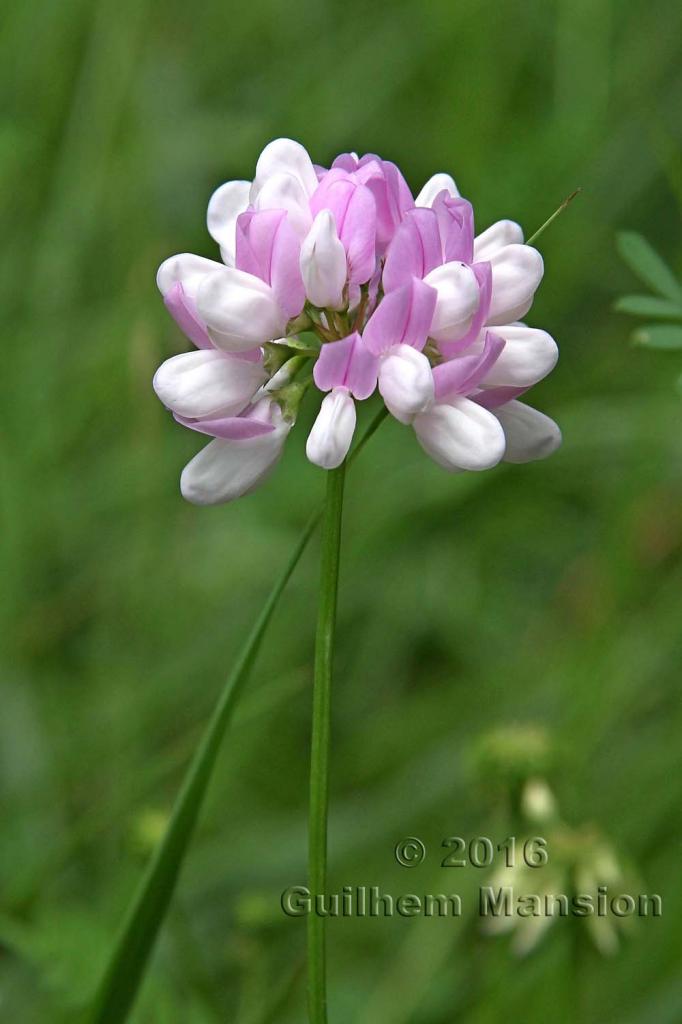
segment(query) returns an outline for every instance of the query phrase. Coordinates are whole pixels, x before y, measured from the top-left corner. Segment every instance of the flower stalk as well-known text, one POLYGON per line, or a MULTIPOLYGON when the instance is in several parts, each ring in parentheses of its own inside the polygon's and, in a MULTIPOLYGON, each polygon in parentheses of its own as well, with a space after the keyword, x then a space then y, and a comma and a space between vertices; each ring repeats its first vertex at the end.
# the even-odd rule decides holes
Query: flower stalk
MULTIPOLYGON (((327 887, 327 837, 332 669, 338 586, 342 513, 345 467, 345 461, 338 468, 328 471, 322 536, 320 592, 315 651, 310 776, 309 841, 309 887, 313 896, 324 895, 327 887)), ((310 1024, 326 1024, 326 942, 324 918, 314 914, 308 916, 308 1000, 310 1024)))
MULTIPOLYGON (((168 827, 148 867, 131 904, 95 996, 88 1020, 90 1024, 124 1024, 133 1006, 159 932, 169 908, 179 873, 188 850, 221 744, 273 613, 286 586, 323 514, 320 507, 311 516, 282 574, 276 579, 272 590, 237 659, 186 773, 172 812, 168 827)), ((371 421, 347 461, 350 466, 387 416, 386 408, 382 406, 371 421)))

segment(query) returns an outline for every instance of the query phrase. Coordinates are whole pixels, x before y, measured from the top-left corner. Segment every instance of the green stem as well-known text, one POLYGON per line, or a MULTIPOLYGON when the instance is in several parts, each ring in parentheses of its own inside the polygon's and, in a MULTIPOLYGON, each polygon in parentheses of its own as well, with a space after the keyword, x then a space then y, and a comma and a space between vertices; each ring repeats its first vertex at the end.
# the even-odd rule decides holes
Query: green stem
MULTIPOLYGON (((135 1000, 159 931, 167 913, 177 879, 190 843, 224 735, 261 644, 264 634, 284 588, 300 559, 322 515, 319 509, 312 515, 243 646, 185 775, 166 832, 148 866, 130 905, 93 1002, 87 1013, 88 1024, 123 1024, 135 1000)), ((388 414, 383 406, 370 423, 348 460, 352 462, 388 414)))
MULTIPOLYGON (((315 653, 310 776, 309 849, 309 887, 313 900, 325 894, 327 885, 327 835, 332 664, 337 602, 345 463, 328 473, 325 509, 323 523, 321 559, 321 576, 315 653)), ((308 995, 309 1017, 311 1024, 327 1024, 326 998, 325 918, 315 913, 314 909, 308 916, 308 995)))
POLYGON ((529 245, 533 245, 544 232, 553 222, 570 204, 581 192, 583 188, 579 187, 572 192, 560 205, 548 219, 527 239, 525 244, 529 245))

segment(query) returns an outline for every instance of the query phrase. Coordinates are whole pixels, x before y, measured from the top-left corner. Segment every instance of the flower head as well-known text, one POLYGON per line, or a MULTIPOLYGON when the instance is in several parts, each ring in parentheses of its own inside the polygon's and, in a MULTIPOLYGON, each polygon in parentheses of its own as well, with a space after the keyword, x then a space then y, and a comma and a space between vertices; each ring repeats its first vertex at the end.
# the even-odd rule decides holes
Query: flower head
POLYGON ((307 390, 325 394, 305 449, 311 462, 328 469, 338 466, 349 451, 356 422, 355 404, 378 391, 392 417, 414 429, 419 444, 432 459, 449 471, 484 470, 503 460, 520 463, 546 457, 561 443, 560 430, 549 418, 517 399, 552 369, 559 353, 549 334, 520 322, 529 310, 543 273, 542 256, 524 242, 520 226, 501 220, 476 237, 473 209, 448 174, 435 174, 414 198, 398 166, 375 155, 341 154, 328 169, 315 165, 299 143, 281 138, 268 144, 258 159, 253 181, 230 181, 218 188, 208 204, 208 230, 220 248, 221 262, 189 254, 174 255, 160 266, 157 281, 168 310, 198 351, 172 357, 161 366, 154 379, 156 394, 182 425, 215 438, 185 468, 180 486, 186 499, 205 505, 227 501, 253 490, 273 469, 307 390))

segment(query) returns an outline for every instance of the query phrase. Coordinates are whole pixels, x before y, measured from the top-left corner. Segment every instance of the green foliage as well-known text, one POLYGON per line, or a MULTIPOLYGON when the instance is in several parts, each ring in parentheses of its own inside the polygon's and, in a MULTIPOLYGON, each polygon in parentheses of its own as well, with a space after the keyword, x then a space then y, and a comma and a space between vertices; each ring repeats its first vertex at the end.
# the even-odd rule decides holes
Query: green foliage
POLYGON ((613 306, 616 311, 638 316, 658 317, 662 319, 676 319, 682 316, 682 305, 655 296, 641 295, 622 296, 613 306))
POLYGON ((618 251, 631 270, 645 283, 649 285, 663 297, 643 295, 624 296, 616 301, 614 307, 616 311, 638 316, 653 317, 663 320, 680 320, 681 324, 655 324, 638 327, 630 334, 633 344, 647 348, 662 350, 682 350, 682 284, 678 281, 670 268, 643 237, 633 232, 622 232, 617 237, 618 251))
MULTIPOLYGON (((569 826, 592 822, 637 864, 646 891, 663 893, 664 918, 641 922, 616 957, 577 956, 561 921, 532 956, 517 962, 506 945, 480 935, 477 919, 331 922, 330 999, 336 1019, 358 1024, 484 1024, 501 1020, 678 1024, 682 1011, 679 977, 680 915, 679 624, 682 613, 682 436, 669 362, 651 351, 623 351, 624 321, 610 309, 630 277, 613 250, 614 233, 630 224, 680 267, 679 50, 682 10, 669 0, 448 3, 345 3, 180 4, 179 0, 49 0, 3 10, 0 172, 4 195, 0 279, 5 335, 0 433, 3 586, 0 592, 2 792, 0 962, 3 1015, 26 1024, 73 1020, 91 996, 146 864, 140 841, 151 820, 166 820, 228 670, 322 491, 323 475, 305 461, 302 448, 315 410, 307 397, 281 466, 264 489, 229 508, 192 509, 179 500, 177 474, 201 442, 173 423, 151 394, 150 379, 160 360, 186 347, 154 290, 154 269, 173 250, 216 255, 203 226, 207 197, 220 181, 249 174, 262 144, 280 133, 300 138, 321 163, 343 148, 377 151, 402 164, 415 190, 433 170, 450 170, 475 204, 479 227, 510 215, 531 234, 578 183, 584 194, 541 237, 547 275, 529 321, 550 330, 562 347, 559 368, 530 398, 561 423, 566 445, 546 464, 452 478, 427 462, 407 428, 384 425, 348 479, 334 701, 330 866, 333 884, 379 884, 388 892, 460 891, 469 907, 482 873, 441 869, 443 836, 507 835, 504 809, 472 766, 477 738, 522 722, 549 733, 557 745, 550 778, 569 826), (421 835, 429 857, 412 873, 396 865, 391 854, 399 837, 421 835)), ((299 1024, 304 1013, 304 922, 284 919, 278 901, 284 887, 304 881, 312 639, 318 574, 316 551, 302 559, 241 701, 132 1021, 136 1024, 299 1024)))
POLYGON ((634 232, 622 232, 617 236, 618 250, 622 258, 639 278, 662 296, 668 299, 679 308, 682 304, 682 287, 670 269, 644 237, 634 232))
POLYGON ((648 325, 636 329, 632 337, 634 343, 650 348, 666 350, 682 349, 682 325, 648 325))

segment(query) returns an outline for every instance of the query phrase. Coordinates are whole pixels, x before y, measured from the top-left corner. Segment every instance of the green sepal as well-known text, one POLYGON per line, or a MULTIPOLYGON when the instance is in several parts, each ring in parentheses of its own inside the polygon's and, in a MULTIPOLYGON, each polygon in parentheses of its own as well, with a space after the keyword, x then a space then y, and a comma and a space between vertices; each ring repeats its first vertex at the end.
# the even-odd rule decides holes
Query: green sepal
POLYGON ((272 398, 280 407, 284 419, 288 422, 292 423, 296 420, 301 403, 307 389, 313 377, 309 377, 300 381, 293 381, 270 393, 272 398))
POLYGON ((320 341, 317 335, 311 331, 306 331, 295 337, 287 338, 287 346, 292 349, 298 352, 304 352, 307 354, 317 354, 320 349, 320 341))
POLYGON ((312 321, 308 314, 304 309, 297 317, 293 318, 288 322, 286 330, 287 337, 294 334, 298 334, 299 332, 308 330, 311 326, 312 321))
POLYGON ((274 342, 266 342, 263 347, 263 366, 269 377, 272 377, 292 356, 292 350, 290 346, 274 342))
POLYGON ((264 351, 263 366, 270 377, 280 370, 291 358, 298 358, 302 355, 309 357, 316 358, 320 347, 317 337, 311 333, 306 333, 301 337, 288 338, 286 344, 277 342, 266 342, 263 347, 264 351))

